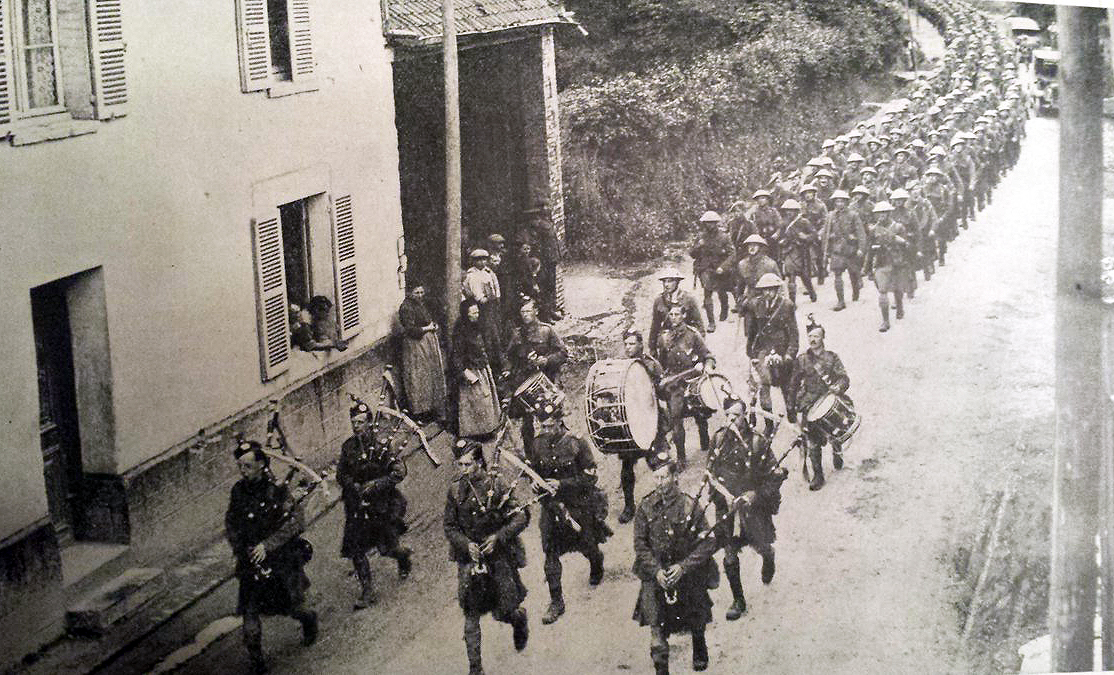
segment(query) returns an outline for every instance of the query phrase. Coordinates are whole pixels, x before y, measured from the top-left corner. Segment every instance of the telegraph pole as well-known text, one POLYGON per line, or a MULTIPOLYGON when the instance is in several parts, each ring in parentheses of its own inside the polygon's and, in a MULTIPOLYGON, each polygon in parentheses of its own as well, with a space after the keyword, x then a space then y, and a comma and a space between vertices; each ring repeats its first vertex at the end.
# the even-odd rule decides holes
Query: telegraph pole
POLYGON ((461 278, 461 173, 458 62, 458 54, 453 0, 443 0, 443 51, 445 118, 445 223, 446 271, 445 303, 448 327, 453 325, 459 313, 461 278))
POLYGON ((1103 166, 1102 161, 1102 100, 1104 67, 1100 25, 1104 15, 1103 9, 1059 6, 1056 13, 1061 35, 1059 230, 1057 261, 1055 439, 1050 605, 1051 671, 1092 671, 1098 569, 1095 562, 1102 490, 1103 413, 1107 410, 1103 389, 1101 336, 1103 315, 1101 278, 1103 166))

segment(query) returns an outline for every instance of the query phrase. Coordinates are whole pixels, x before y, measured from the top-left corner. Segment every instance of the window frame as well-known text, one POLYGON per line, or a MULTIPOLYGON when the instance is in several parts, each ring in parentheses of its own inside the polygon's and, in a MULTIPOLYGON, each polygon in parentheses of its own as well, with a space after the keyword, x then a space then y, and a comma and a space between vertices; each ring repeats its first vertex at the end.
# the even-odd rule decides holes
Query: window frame
POLYGON ((31 108, 28 78, 29 74, 26 63, 26 54, 33 49, 40 49, 47 45, 28 45, 23 41, 26 30, 24 15, 26 10, 25 5, 32 0, 10 0, 9 6, 12 28, 10 53, 18 58, 12 59, 10 72, 14 80, 14 86, 16 94, 13 118, 20 119, 46 118, 53 115, 70 115, 65 103, 62 67, 58 29, 58 15, 57 0, 46 0, 50 10, 50 26, 53 40, 52 45, 54 68, 54 84, 58 103, 43 108, 31 108))
POLYGON ((268 0, 236 0, 237 38, 241 87, 242 93, 265 92, 269 99, 313 91, 320 89, 313 41, 312 0, 286 0, 287 28, 286 32, 290 65, 289 79, 278 79, 272 60, 271 30, 268 0))

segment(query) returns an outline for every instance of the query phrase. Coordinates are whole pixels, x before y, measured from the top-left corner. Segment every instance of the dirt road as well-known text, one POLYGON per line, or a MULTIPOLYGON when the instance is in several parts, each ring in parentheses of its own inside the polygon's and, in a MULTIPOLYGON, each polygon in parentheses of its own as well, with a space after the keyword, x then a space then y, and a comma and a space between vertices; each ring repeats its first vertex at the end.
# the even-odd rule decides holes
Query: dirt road
MULTIPOLYGON (((816 494, 808 491, 794 456, 778 523, 777 574, 771 586, 759 584, 759 559, 749 551, 742 557, 749 612, 736 623, 722 619, 731 599, 726 585, 713 592, 715 621, 708 629, 712 672, 837 673, 967 672, 973 668, 961 638, 963 583, 955 574, 956 550, 983 529, 987 496, 1010 485, 1036 503, 1047 503, 1047 483, 1041 481, 1050 455, 1053 393, 1052 326, 1055 229, 1056 121, 1032 119, 1020 163, 1001 183, 991 204, 951 247, 946 266, 907 304, 907 315, 886 334, 876 332, 879 316, 873 287, 846 311, 833 314, 834 292, 829 280, 815 304, 804 298, 798 320, 812 311, 828 331, 828 346, 842 356, 852 381, 851 394, 864 420, 839 473, 827 465, 829 484, 816 494)), ((400 587, 386 561, 373 563, 384 597, 378 607, 354 614, 349 607, 356 588, 346 561, 335 556, 341 518, 334 510, 309 533, 319 553, 311 568, 313 596, 324 620, 321 640, 309 650, 298 646, 296 624, 276 619, 265 623, 265 647, 278 673, 453 673, 466 671, 461 615, 455 600, 455 570, 447 560, 437 515, 423 514, 408 537, 418 551, 416 573, 400 587)), ((586 561, 569 556, 565 566, 567 613, 554 625, 542 626, 539 620, 547 602, 537 530, 532 525, 525 535, 530 563, 524 571, 532 635, 526 652, 513 652, 509 627, 484 619, 484 657, 487 673, 571 673, 649 672, 648 633, 629 619, 638 585, 632 573, 631 525, 615 526, 616 534, 605 546, 606 572, 603 585, 589 589, 586 561)), ((566 290, 573 313, 598 337, 615 337, 628 321, 645 328, 650 300, 660 287, 652 274, 605 272, 582 267, 571 270, 566 290)), ((108 669, 115 672, 149 671, 160 658, 234 607, 235 583, 228 583, 108 669)), ((230 672, 247 663, 235 630, 180 667, 184 673, 230 672)), ((734 321, 711 334, 709 344, 738 391, 745 392, 746 364, 736 349, 734 321)), ((601 480, 618 512, 618 461, 601 455, 601 480)), ((689 672, 689 639, 674 637, 672 661, 675 672, 689 672)), ((682 484, 694 488, 703 458, 697 451, 682 484)), ((582 407, 582 375, 569 378, 578 412, 582 407)), ((649 489, 648 471, 640 464, 638 494, 649 489)), ((582 416, 576 414, 573 425, 583 433, 582 416)))

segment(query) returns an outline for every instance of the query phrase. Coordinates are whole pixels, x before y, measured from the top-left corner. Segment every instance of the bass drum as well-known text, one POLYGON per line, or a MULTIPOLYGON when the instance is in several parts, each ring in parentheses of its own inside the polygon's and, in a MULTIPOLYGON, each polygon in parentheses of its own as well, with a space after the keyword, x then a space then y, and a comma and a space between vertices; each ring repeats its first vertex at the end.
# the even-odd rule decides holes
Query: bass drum
POLYGON ((659 412, 653 383, 649 373, 641 363, 634 359, 607 359, 593 364, 588 373, 585 388, 585 414, 589 434, 600 452, 609 453, 637 450, 649 450, 657 434, 659 412))

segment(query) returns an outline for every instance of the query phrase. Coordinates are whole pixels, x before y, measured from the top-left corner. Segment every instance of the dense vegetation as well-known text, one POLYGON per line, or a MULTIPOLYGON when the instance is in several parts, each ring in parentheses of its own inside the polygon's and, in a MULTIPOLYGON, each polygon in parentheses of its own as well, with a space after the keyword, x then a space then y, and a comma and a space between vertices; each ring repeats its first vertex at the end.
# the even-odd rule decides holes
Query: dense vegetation
POLYGON ((558 60, 561 93, 567 233, 572 255, 626 259, 646 258, 659 253, 664 242, 687 232, 704 208, 723 209, 767 179, 777 156, 801 165, 824 137, 844 129, 877 77, 886 73, 906 41, 900 10, 879 0, 853 0, 839 3, 811 0, 565 0, 589 33, 587 38, 569 30, 560 37, 558 60))

